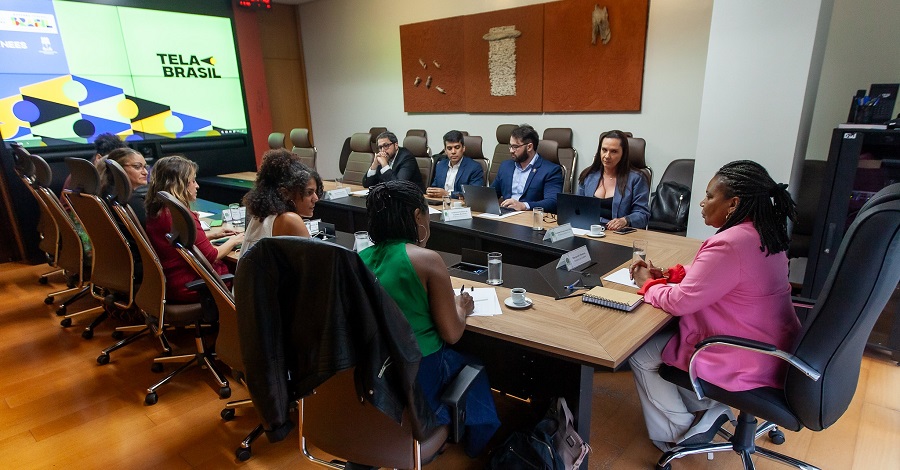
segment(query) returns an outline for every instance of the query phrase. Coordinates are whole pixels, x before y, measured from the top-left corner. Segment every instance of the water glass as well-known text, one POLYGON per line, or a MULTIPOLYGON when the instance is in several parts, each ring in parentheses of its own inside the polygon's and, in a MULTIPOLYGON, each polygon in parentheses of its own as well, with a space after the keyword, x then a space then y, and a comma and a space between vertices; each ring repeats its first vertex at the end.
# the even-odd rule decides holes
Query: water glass
POLYGON ((543 223, 544 209, 541 207, 533 207, 533 225, 532 227, 534 231, 543 231, 543 223))
POLYGON ((502 272, 502 254, 498 252, 488 253, 488 265, 487 284, 492 285, 499 285, 503 283, 502 272))
POLYGON ((334 179, 335 185, 335 189, 341 189, 343 186, 343 177, 338 177, 334 179))
POLYGON ((371 240, 367 231, 359 231, 354 233, 355 239, 354 246, 354 250, 358 253, 369 247, 373 245, 371 240))
POLYGON ((646 240, 635 240, 633 243, 633 257, 632 262, 642 261, 646 261, 647 257, 647 253, 648 243, 646 240))
POLYGON ((241 209, 238 203, 230 203, 229 206, 230 219, 233 226, 236 227, 243 227, 243 221, 241 217, 241 209))
POLYGON ((451 207, 451 199, 450 195, 446 195, 442 196, 442 209, 445 210, 449 210, 451 207))

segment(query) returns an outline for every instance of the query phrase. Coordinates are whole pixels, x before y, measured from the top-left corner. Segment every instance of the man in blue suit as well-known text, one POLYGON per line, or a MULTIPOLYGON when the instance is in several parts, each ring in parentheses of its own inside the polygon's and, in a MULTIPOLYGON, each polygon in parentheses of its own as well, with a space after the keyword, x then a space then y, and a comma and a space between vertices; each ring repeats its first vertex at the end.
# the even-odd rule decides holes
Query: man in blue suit
POLYGON ((465 148, 463 140, 463 135, 460 131, 452 130, 445 134, 443 138, 445 149, 446 158, 439 161, 436 166, 434 180, 426 191, 427 197, 438 198, 448 195, 455 199, 459 199, 462 185, 469 185, 484 186, 484 174, 482 166, 470 158, 464 156, 465 148))
POLYGON ((562 169, 559 165, 541 158, 536 150, 539 140, 537 132, 530 125, 522 125, 511 132, 509 149, 512 158, 502 163, 492 186, 502 200, 500 205, 518 210, 529 210, 535 207, 542 207, 545 212, 555 213, 557 206, 557 194, 562 191, 563 185, 562 169))

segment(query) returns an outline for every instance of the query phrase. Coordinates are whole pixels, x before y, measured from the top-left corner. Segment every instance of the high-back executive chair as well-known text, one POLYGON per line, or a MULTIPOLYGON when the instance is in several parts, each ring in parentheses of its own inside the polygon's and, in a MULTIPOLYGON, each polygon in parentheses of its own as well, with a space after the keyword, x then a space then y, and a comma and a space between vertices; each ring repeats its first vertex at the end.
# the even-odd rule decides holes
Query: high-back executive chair
POLYGON ((434 171, 434 162, 427 146, 427 142, 425 137, 415 135, 411 135, 404 138, 403 146, 415 157, 424 187, 429 187, 433 179, 434 171))
POLYGON ((350 139, 350 153, 348 157, 345 171, 343 173, 343 179, 344 183, 349 184, 362 185, 363 179, 372 163, 374 158, 374 154, 371 149, 370 134, 366 133, 354 133, 350 139))
POLYGON ((29 192, 35 199, 40 213, 37 226, 39 241, 39 249, 45 254, 47 262, 54 269, 39 276, 38 280, 40 284, 47 284, 51 275, 65 273, 56 263, 59 245, 59 230, 48 208, 35 188, 41 185, 49 185, 50 181, 37 182, 35 166, 28 151, 18 143, 12 142, 11 146, 14 157, 14 170, 29 192))
POLYGON ((872 328, 900 280, 900 200, 896 199, 898 188, 893 188, 895 199, 874 203, 859 214, 844 236, 821 294, 803 323, 800 335, 791 351, 781 351, 766 343, 728 336, 714 336, 698 342, 692 361, 710 346, 739 348, 779 357, 789 364, 783 389, 761 388, 739 392, 730 392, 674 367, 663 365, 660 369, 661 376, 679 386, 741 410, 734 434, 719 430, 730 442, 676 448, 662 455, 656 469, 669 469, 672 460, 685 455, 730 450, 740 453, 745 469, 754 468, 750 456, 754 454, 798 468, 810 469, 815 467, 779 453, 755 446, 755 439, 768 430, 775 443, 784 440, 776 426, 798 431, 804 427, 818 432, 835 423, 847 409, 856 390, 863 351, 872 328), (758 429, 756 416, 767 420, 758 429))
POLYGON ((132 307, 136 288, 135 261, 129 242, 107 205, 101 198, 101 183, 97 169, 90 161, 80 158, 65 158, 74 188, 63 191, 65 196, 92 242, 93 254, 90 288, 90 294, 105 306, 105 310, 81 334, 86 339, 92 338, 94 328, 107 317, 111 309, 126 310, 132 307))
MULTIPOLYGON (((537 152, 543 159, 559 165, 560 164, 559 157, 559 143, 553 140, 544 140, 540 140, 537 148, 537 152)), ((565 182, 568 178, 569 174, 567 168, 561 164, 562 178, 565 186, 565 182)))
POLYGON ((485 157, 483 151, 483 138, 480 136, 473 136, 465 135, 463 141, 465 149, 464 156, 470 158, 481 166, 483 171, 485 186, 487 186, 490 162, 485 157))
POLYGON ((645 150, 646 152, 646 140, 642 138, 633 137, 629 131, 628 135, 629 155, 629 162, 632 168, 642 173, 647 181, 648 187, 652 188, 653 178, 653 171, 646 163, 645 150))
POLYGON ((50 167, 42 157, 35 155, 29 155, 35 170, 35 190, 47 208, 58 229, 59 243, 57 254, 57 266, 64 269, 69 279, 68 284, 70 288, 48 294, 44 301, 48 305, 53 304, 58 296, 74 294, 61 303, 55 313, 59 316, 64 316, 60 323, 64 327, 70 326, 74 317, 82 315, 90 315, 103 312, 103 306, 98 306, 70 314, 66 313, 68 306, 89 294, 89 286, 85 283, 89 280, 90 264, 85 261, 83 244, 72 220, 54 192, 48 186, 52 180, 52 175, 50 167))
POLYGON ((316 169, 316 165, 317 151, 316 147, 311 144, 309 137, 309 130, 304 128, 296 128, 291 131, 289 137, 293 146, 291 151, 299 157, 300 161, 312 169, 316 169))
POLYGON ((651 196, 650 205, 651 214, 647 229, 656 231, 667 232, 685 236, 687 226, 672 223, 673 220, 679 219, 678 214, 683 214, 682 219, 686 221, 690 209, 691 201, 689 197, 685 200, 681 200, 667 208, 657 197, 660 187, 667 182, 678 183, 690 191, 692 185, 694 170, 694 159, 676 159, 669 163, 662 175, 656 190, 651 196))
POLYGON ((267 141, 270 149, 277 149, 284 148, 284 137, 285 137, 284 133, 278 132, 273 132, 269 134, 267 141))
MULTIPOLYGON (((152 405, 158 402, 156 390, 192 365, 202 365, 209 371, 220 388, 218 392, 221 399, 230 397, 231 391, 228 381, 215 367, 215 353, 206 346, 203 331, 203 325, 215 325, 218 320, 218 311, 214 308, 201 308, 199 311, 190 306, 184 313, 184 317, 177 319, 170 317, 160 322, 161 326, 167 324, 174 326, 176 320, 183 326, 191 325, 195 333, 196 353, 176 356, 155 357, 153 371, 160 371, 163 363, 172 362, 183 362, 185 363, 161 380, 147 389, 145 404, 152 405)), ((215 272, 203 255, 197 252, 194 245, 196 234, 196 227, 191 212, 168 192, 160 191, 157 195, 161 198, 166 208, 170 211, 172 219, 172 230, 165 236, 177 250, 180 256, 196 271, 206 269, 215 272)), ((189 286, 201 286, 205 284, 200 275, 198 281, 192 281, 189 286)), ((167 315, 169 309, 164 309, 162 314, 167 315)))
POLYGON ((573 143, 573 132, 571 128, 546 128, 543 133, 542 140, 552 140, 558 143, 558 151, 557 155, 558 163, 563 167, 564 181, 563 192, 572 194, 577 186, 575 182, 576 178, 575 171, 577 167, 577 151, 572 147, 573 143))
POLYGON ((434 426, 433 415, 421 395, 415 376, 421 356, 413 332, 400 310, 354 251, 320 240, 295 237, 272 237, 262 239, 241 258, 234 281, 242 355, 251 396, 271 442, 283 439, 293 427, 287 415, 291 399, 301 397, 301 449, 311 461, 330 468, 343 468, 342 464, 322 460, 309 453, 307 442, 326 453, 361 464, 397 468, 420 468, 421 462, 433 456, 448 438, 461 438, 465 392, 481 369, 467 366, 444 392, 443 400, 451 409, 451 427, 434 426))
POLYGON ((495 147, 492 155, 489 173, 486 173, 487 185, 492 184, 498 173, 501 163, 510 158, 510 151, 509 146, 511 134, 518 126, 514 124, 500 124, 496 130, 496 137, 498 142, 495 147))

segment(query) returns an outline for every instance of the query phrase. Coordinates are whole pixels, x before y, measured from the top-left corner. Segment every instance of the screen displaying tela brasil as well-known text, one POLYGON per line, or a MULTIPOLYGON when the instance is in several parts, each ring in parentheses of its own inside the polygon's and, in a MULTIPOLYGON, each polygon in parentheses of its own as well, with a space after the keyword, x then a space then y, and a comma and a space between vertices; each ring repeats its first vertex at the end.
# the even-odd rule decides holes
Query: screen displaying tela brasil
POLYGON ((0 0, 0 130, 5 139, 18 141, 27 147, 91 143, 100 133, 114 133, 127 141, 217 136, 248 131, 231 18, 60 0, 0 0))

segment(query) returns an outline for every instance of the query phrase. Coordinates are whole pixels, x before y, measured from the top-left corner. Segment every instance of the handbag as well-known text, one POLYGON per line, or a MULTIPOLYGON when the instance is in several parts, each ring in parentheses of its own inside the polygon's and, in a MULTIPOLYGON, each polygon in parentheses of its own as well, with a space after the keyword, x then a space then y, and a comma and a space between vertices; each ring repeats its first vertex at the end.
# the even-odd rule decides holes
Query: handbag
POLYGON ((658 187, 650 206, 650 219, 648 229, 676 232, 686 231, 688 218, 688 212, 690 205, 691 191, 689 187, 673 181, 663 181, 658 187))

